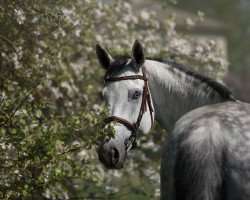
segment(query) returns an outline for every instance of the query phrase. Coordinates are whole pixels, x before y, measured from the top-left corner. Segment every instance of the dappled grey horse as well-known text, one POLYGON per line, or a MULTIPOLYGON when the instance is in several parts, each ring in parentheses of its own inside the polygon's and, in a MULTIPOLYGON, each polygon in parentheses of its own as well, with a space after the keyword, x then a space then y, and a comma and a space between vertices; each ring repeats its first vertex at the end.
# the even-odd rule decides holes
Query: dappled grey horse
POLYGON ((98 151, 100 161, 108 168, 121 168, 124 163, 128 150, 135 147, 138 132, 148 133, 155 118, 170 133, 164 145, 161 163, 161 200, 250 200, 250 105, 237 100, 227 88, 211 79, 206 77, 175 63, 156 59, 145 58, 141 44, 136 40, 132 49, 132 59, 124 57, 113 59, 104 48, 97 44, 96 51, 100 63, 106 70, 105 85, 101 92, 102 97, 109 107, 110 116, 105 123, 115 122, 115 137, 101 144, 98 151))

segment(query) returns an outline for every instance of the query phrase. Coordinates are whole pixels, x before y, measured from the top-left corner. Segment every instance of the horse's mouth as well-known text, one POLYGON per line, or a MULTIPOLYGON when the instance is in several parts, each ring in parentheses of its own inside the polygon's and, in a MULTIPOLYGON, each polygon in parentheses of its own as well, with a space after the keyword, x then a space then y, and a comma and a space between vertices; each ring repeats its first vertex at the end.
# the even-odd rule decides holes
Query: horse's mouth
POLYGON ((120 169, 124 167, 124 165, 123 164, 119 165, 105 165, 104 163, 105 168, 108 169, 120 169))
POLYGON ((124 161, 120 163, 118 163, 116 164, 103 162, 100 160, 102 162, 106 169, 120 169, 124 167, 124 165, 125 161, 124 161))
POLYGON ((111 169, 119 169, 123 168, 126 161, 127 156, 127 152, 125 151, 123 156, 121 157, 116 156, 113 158, 109 157, 109 158, 103 156, 103 154, 99 152, 98 154, 100 162, 106 167, 104 168, 111 169))

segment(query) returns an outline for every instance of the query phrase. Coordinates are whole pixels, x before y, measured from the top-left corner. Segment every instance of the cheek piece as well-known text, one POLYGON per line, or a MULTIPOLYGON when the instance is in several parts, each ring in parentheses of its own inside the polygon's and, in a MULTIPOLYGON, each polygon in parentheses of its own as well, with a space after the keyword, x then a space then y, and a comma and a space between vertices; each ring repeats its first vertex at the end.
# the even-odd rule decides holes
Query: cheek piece
POLYGON ((132 149, 136 147, 137 141, 136 141, 141 120, 142 120, 143 115, 147 110, 147 103, 150 112, 151 120, 151 124, 153 124, 153 109, 149 91, 148 84, 148 79, 145 72, 145 68, 146 67, 142 66, 142 75, 137 75, 118 77, 111 77, 108 75, 106 75, 104 80, 107 84, 107 82, 112 82, 128 80, 133 80, 140 79, 144 81, 143 91, 142 95, 142 99, 140 109, 137 120, 134 124, 124 119, 117 116, 111 116, 104 120, 104 124, 106 125, 111 122, 114 121, 118 122, 118 123, 122 124, 131 131, 131 134, 129 138, 125 140, 124 145, 125 143, 126 150, 132 149))

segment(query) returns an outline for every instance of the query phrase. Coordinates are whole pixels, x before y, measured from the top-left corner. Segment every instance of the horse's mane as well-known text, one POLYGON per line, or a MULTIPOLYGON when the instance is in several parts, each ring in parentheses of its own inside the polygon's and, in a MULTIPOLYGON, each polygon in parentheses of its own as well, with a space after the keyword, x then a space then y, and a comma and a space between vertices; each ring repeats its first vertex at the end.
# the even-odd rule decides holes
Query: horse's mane
MULTIPOLYGON (((168 65, 180 71, 185 73, 185 74, 194 78, 198 80, 203 83, 205 83, 215 91, 223 98, 226 100, 230 100, 234 101, 237 99, 233 93, 225 86, 218 82, 213 79, 199 73, 181 64, 177 63, 171 61, 158 58, 146 57, 147 60, 151 60, 156 61, 167 64, 168 65)), ((116 74, 126 66, 126 64, 130 58, 129 56, 117 56, 114 61, 106 72, 105 77, 109 76, 113 76, 116 74)))
POLYGON ((174 68, 179 70, 179 71, 183 72, 189 76, 190 76, 198 80, 203 83, 205 83, 214 90, 222 97, 227 100, 230 100, 235 101, 236 99, 235 95, 225 86, 211 78, 208 77, 193 70, 181 64, 177 63, 171 61, 158 58, 155 58, 147 57, 148 60, 152 60, 167 64, 174 68))

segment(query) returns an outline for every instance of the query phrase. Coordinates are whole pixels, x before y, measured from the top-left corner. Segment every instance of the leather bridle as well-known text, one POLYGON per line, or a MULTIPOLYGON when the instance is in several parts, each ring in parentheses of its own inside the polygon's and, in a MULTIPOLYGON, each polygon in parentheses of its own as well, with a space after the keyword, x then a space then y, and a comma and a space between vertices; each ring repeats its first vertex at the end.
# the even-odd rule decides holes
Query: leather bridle
POLYGON ((106 75, 104 80, 107 84, 107 82, 112 82, 128 80, 133 80, 140 79, 144 81, 144 82, 141 105, 138 117, 136 122, 132 123, 122 118, 116 116, 112 116, 108 117, 105 121, 105 125, 113 121, 115 121, 119 123, 124 125, 126 127, 131 131, 131 135, 125 142, 126 149, 127 149, 132 145, 131 149, 136 147, 136 140, 138 131, 143 115, 147 110, 147 103, 149 108, 151 119, 151 124, 153 124, 153 109, 149 91, 148 83, 148 79, 146 75, 144 66, 142 66, 142 76, 140 75, 135 75, 120 77, 111 77, 108 75, 106 75))

